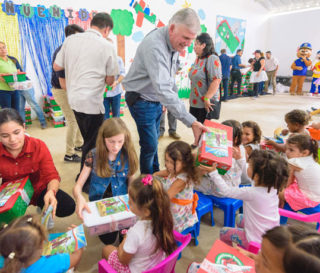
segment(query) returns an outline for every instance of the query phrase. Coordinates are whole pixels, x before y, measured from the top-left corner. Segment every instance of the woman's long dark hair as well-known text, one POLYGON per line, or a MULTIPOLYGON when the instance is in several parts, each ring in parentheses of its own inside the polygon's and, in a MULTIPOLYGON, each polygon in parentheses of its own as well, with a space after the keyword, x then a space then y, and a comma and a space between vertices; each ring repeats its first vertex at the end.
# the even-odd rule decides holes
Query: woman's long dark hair
POLYGON ((206 45, 201 56, 199 57, 203 58, 206 58, 211 55, 213 54, 217 56, 219 56, 218 55, 215 50, 213 41, 211 37, 208 33, 202 33, 196 37, 196 42, 197 40, 200 44, 204 44, 206 45))

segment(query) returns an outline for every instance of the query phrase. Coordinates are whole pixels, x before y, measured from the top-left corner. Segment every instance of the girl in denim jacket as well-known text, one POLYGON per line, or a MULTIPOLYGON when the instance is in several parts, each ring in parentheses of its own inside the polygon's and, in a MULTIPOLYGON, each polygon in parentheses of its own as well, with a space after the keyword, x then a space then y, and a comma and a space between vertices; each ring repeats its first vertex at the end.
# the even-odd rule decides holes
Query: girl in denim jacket
MULTIPOLYGON (((94 201, 114 196, 127 194, 128 190, 128 184, 136 171, 138 167, 138 161, 131 137, 130 133, 125 124, 120 118, 112 118, 104 121, 99 130, 96 143, 96 148, 92 149, 87 155, 84 165, 73 191, 76 201, 76 212, 80 219, 83 219, 82 211, 86 210, 91 213, 86 200, 82 194, 82 187, 91 173, 91 179, 89 193, 89 200, 94 201)), ((104 243, 109 243, 116 240, 117 232, 102 235, 100 238, 104 243)))

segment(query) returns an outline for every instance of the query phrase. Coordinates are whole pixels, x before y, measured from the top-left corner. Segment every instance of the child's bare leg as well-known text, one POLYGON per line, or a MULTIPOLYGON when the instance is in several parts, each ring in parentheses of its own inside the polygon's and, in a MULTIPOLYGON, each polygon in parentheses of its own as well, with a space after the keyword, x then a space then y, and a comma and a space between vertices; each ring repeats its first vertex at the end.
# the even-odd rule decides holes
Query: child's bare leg
POLYGON ((103 258, 107 260, 108 260, 109 255, 115 250, 117 250, 117 248, 115 246, 111 245, 107 245, 103 247, 102 252, 102 258, 103 258))

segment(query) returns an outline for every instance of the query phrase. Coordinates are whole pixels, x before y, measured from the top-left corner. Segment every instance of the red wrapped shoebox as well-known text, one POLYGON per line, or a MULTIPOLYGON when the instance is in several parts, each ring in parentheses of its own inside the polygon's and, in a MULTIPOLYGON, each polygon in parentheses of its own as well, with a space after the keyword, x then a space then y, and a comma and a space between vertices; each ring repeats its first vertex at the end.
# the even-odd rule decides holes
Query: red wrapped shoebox
POLYGON ((255 264, 254 260, 246 256, 241 253, 236 249, 226 244, 219 240, 216 240, 208 254, 201 264, 199 269, 198 269, 197 273, 215 273, 226 272, 247 273, 255 273, 255 264))
POLYGON ((204 125, 211 131, 203 133, 198 154, 197 161, 198 163, 211 166, 215 161, 220 174, 224 174, 231 168, 232 164, 232 158, 233 136, 233 128, 219 123, 208 120, 205 120, 204 125))

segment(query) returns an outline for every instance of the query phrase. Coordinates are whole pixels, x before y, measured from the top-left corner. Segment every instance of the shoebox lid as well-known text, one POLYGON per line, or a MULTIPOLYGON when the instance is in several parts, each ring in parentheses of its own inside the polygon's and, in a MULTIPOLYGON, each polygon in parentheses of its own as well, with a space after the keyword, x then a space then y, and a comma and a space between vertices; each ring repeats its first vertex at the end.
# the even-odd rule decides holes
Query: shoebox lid
POLYGON ((206 257, 201 264, 199 269, 196 273, 218 273, 220 272, 255 273, 255 264, 254 260, 246 256, 241 253, 236 249, 230 246, 219 240, 216 240, 206 257))
POLYGON ((215 162, 217 163, 217 168, 222 170, 224 173, 229 170, 232 165, 232 158, 233 136, 233 128, 219 123, 208 120, 205 120, 204 124, 210 131, 203 133, 200 142, 200 147, 198 151, 198 155, 197 160, 198 164, 211 165, 215 162))
POLYGON ((87 203, 92 213, 87 213, 85 210, 83 211, 84 223, 89 229, 90 235, 94 235, 106 233, 115 231, 130 227, 134 225, 137 220, 136 215, 131 212, 129 208, 128 200, 129 200, 128 194, 126 194, 91 202, 87 203))
POLYGON ((10 73, 3 75, 2 76, 7 83, 15 82, 19 82, 26 81, 26 72, 18 72, 15 74, 8 74, 10 73))

